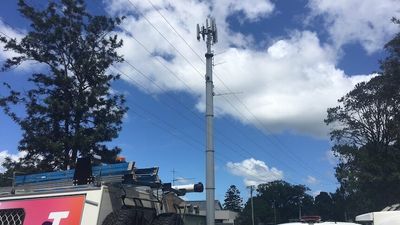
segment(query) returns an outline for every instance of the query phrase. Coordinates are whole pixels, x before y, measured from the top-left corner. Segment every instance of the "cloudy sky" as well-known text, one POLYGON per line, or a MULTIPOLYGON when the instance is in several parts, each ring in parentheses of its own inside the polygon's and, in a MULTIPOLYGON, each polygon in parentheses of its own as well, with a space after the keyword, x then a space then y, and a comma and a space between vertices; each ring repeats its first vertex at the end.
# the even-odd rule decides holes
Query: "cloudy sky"
MULTIPOLYGON (((220 41, 214 45, 215 125, 216 172, 217 198, 223 200, 224 193, 231 184, 236 184, 247 198, 246 186, 281 179, 296 184, 304 184, 311 188, 311 194, 320 191, 334 191, 337 185, 334 175, 335 159, 330 151, 329 128, 323 123, 327 108, 337 105, 337 99, 353 88, 356 83, 370 79, 379 68, 378 60, 384 56, 383 46, 400 28, 390 22, 391 17, 400 17, 400 5, 398 0, 279 0, 251 0, 241 1, 221 0, 199 1, 194 0, 176 1, 154 0, 115 0, 111 1, 87 0, 87 8, 93 14, 106 14, 110 16, 127 16, 116 33, 124 40, 124 46, 120 50, 126 61, 109 70, 122 74, 122 80, 113 84, 113 91, 126 94, 129 111, 124 120, 124 127, 119 138, 109 144, 123 147, 123 155, 140 167, 159 166, 162 180, 169 183, 174 177, 182 181, 204 182, 205 162, 204 146, 205 140, 204 103, 205 43, 196 39, 196 24, 204 24, 208 15, 215 17, 220 41)), ((12 37, 21 38, 29 29, 29 23, 19 15, 15 1, 6 1, 0 9, 0 32, 12 37)), ((6 155, 17 156, 16 148, 22 132, 4 114, 0 112, 0 163, 6 155)), ((0 81, 9 83, 19 90, 29 89, 30 85, 26 80, 32 72, 45 69, 40 65, 27 63, 11 71, 0 73, 0 81)), ((43 1, 27 0, 31 4, 39 8, 44 7, 43 1)), ((14 54, 0 50, 0 61, 14 54)), ((203 194, 189 195, 193 199, 203 199, 203 194)), ((5 94, 5 90, 0 89, 0 94, 5 94)))

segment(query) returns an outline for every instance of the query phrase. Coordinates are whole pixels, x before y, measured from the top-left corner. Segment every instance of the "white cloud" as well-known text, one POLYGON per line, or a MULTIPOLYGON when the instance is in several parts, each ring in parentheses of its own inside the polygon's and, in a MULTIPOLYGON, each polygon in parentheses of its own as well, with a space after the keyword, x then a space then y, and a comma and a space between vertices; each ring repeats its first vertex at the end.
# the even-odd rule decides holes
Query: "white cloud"
MULTIPOLYGON (((219 42, 214 47, 216 52, 225 52, 216 56, 214 60, 227 62, 215 68, 216 79, 214 79, 216 93, 241 92, 238 96, 242 102, 237 101, 236 96, 215 97, 216 116, 228 115, 247 124, 266 127, 272 132, 287 131, 321 137, 327 137, 328 127, 322 122, 326 117, 326 109, 336 105, 338 99, 353 88, 356 83, 370 79, 372 75, 349 76, 335 66, 337 62, 337 53, 335 48, 328 45, 321 44, 316 33, 308 31, 294 31, 287 37, 276 41, 262 50, 256 50, 251 37, 232 31, 226 21, 227 17, 235 12, 231 8, 219 6, 220 2, 176 1, 168 3, 160 0, 152 2, 198 54, 203 58, 205 43, 196 41, 196 24, 202 22, 211 13, 215 13, 219 30, 219 42), (231 89, 226 91, 225 85, 231 89), (223 85, 218 78, 224 81, 223 85)), ((109 6, 107 11, 114 15, 130 14, 121 26, 124 31, 118 33, 124 40, 124 46, 120 52, 128 62, 132 63, 149 78, 137 73, 127 64, 123 64, 120 68, 131 77, 122 77, 148 93, 161 93, 169 91, 184 91, 198 98, 197 107, 204 111, 204 76, 205 66, 200 60, 170 28, 158 13, 145 1, 132 1, 173 46, 173 47, 140 15, 132 15, 134 7, 124 0, 117 0, 112 2, 106 2, 109 6), (163 62, 174 74, 172 74, 157 61, 163 62), (151 55, 142 48, 141 43, 145 46, 151 55), (179 50, 186 58, 177 53, 175 48, 179 50), (186 61, 189 60, 196 70, 186 61)), ((258 13, 250 12, 248 8, 238 3, 234 3, 239 8, 246 11, 250 19, 266 17, 274 9, 272 4, 270 9, 261 7, 258 13)), ((256 4, 271 4, 267 1, 260 1, 256 4)))
POLYGON ((311 185, 318 184, 319 183, 319 179, 318 181, 315 177, 308 175, 310 176, 307 176, 306 182, 311 185))
MULTIPOLYGON (((13 38, 14 38, 18 41, 19 41, 24 37, 27 32, 25 30, 17 28, 10 27, 8 24, 4 23, 2 18, 0 16, 0 36, 3 36, 8 39, 13 38)), ((32 72, 32 70, 37 71, 41 71, 39 70, 43 69, 44 65, 30 60, 23 62, 15 68, 17 69, 15 70, 22 71, 32 72)), ((4 47, 4 43, 0 42, 0 61, 5 61, 6 59, 19 56, 20 55, 11 50, 6 51, 4 47)))
POLYGON ((322 16, 325 22, 328 31, 336 47, 339 47, 348 43, 357 42, 361 44, 368 53, 372 53, 382 48, 385 43, 398 31, 398 25, 391 23, 391 17, 400 17, 400 5, 398 0, 365 0, 361 1, 357 0, 338 0, 334 1, 330 0, 309 0, 309 6, 312 11, 312 18, 315 16, 322 16))
MULTIPOLYGON (((14 38, 18 41, 20 41, 23 37, 26 32, 25 31, 16 29, 11 27, 3 22, 2 18, 0 16, 0 34, 1 36, 5 36, 7 38, 14 38)), ((4 49, 4 45, 1 41, 0 44, 0 49, 1 47, 0 55, 0 59, 4 60, 5 59, 13 57, 18 56, 15 52, 11 51, 5 51, 4 49)))
POLYGON ((319 195, 322 191, 321 190, 317 190, 317 191, 312 192, 312 196, 315 197, 319 195))
POLYGON ((273 11, 275 7, 271 1, 267 0, 251 0, 243 1, 233 0, 235 1, 229 0, 214 0, 212 8, 214 14, 225 19, 227 16, 232 14, 236 12, 242 12, 247 20, 253 21, 261 19, 261 18, 269 16, 273 11))
POLYGON ((0 173, 5 172, 5 168, 2 165, 7 157, 11 158, 14 161, 18 161, 19 159, 20 158, 25 156, 26 154, 26 152, 19 152, 16 154, 9 153, 7 150, 0 150, 0 173))
MULTIPOLYGON (((240 96, 246 106, 251 109, 251 113, 239 104, 235 109, 228 103, 217 97, 216 104, 220 111, 238 118, 244 122, 259 125, 258 120, 272 132, 279 132, 285 130, 317 136, 326 136, 327 128, 323 122, 326 116, 326 109, 337 104, 337 99, 353 88, 355 84, 363 80, 368 80, 371 76, 357 76, 349 77, 341 70, 335 68, 335 53, 329 46, 322 46, 315 33, 305 31, 294 33, 290 38, 280 40, 269 46, 265 52, 259 52, 248 50, 232 49, 222 56, 224 61, 229 62, 216 69, 216 73, 221 73, 225 84, 233 90, 244 92, 240 96)), ((215 87, 223 87, 217 79, 215 87)), ((233 102, 235 97, 228 96, 233 102)))
POLYGON ((193 183, 193 179, 181 177, 176 177, 175 180, 175 184, 178 185, 182 185, 189 184, 193 183))
POLYGON ((243 177, 245 186, 256 185, 277 180, 283 179, 283 172, 274 167, 270 168, 262 161, 251 158, 245 160, 241 162, 234 163, 229 161, 226 165, 229 171, 233 174, 237 176, 243 177))

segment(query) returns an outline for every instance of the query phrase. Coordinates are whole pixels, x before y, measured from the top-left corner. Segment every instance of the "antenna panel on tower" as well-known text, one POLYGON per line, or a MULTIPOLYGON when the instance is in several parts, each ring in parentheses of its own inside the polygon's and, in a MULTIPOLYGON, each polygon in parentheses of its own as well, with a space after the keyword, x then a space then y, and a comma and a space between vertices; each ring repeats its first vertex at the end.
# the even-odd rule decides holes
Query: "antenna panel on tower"
POLYGON ((198 23, 197 26, 197 40, 200 41, 200 27, 198 23))
POLYGON ((215 18, 212 18, 212 25, 213 41, 215 43, 219 42, 218 41, 217 27, 216 25, 215 18))

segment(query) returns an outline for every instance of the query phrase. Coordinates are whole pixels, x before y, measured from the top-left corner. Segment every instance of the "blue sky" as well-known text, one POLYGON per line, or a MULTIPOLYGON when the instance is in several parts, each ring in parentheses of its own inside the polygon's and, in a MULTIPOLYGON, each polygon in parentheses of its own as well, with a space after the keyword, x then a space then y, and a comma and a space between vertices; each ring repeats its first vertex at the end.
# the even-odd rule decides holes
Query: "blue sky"
MULTIPOLYGON (((123 131, 109 146, 120 146, 123 150, 122 154, 129 160, 135 161, 138 167, 159 166, 161 179, 165 182, 170 182, 175 171, 175 178, 189 178, 180 182, 205 181, 205 162, 204 79, 205 67, 204 63, 205 43, 196 41, 196 23, 204 23, 208 14, 216 18, 219 34, 219 41, 214 47, 215 94, 234 94, 215 96, 216 198, 223 201, 225 191, 232 184, 239 186, 243 197, 247 198, 246 185, 282 179, 294 184, 306 184, 311 190, 311 195, 320 191, 335 191, 337 184, 334 175, 335 159, 330 151, 331 143, 328 136, 329 128, 323 123, 327 108, 337 105, 336 100, 353 88, 356 83, 370 79, 379 68, 378 60, 384 56, 383 45, 399 30, 389 19, 400 14, 400 4, 394 0, 345 0, 282 0, 278 1, 262 0, 233 1, 225 0, 200 1, 126 0, 100 1, 88 0, 88 10, 93 13, 127 17, 116 34, 124 39, 124 47, 119 51, 131 65, 124 63, 115 66, 122 72, 122 80, 113 83, 113 91, 126 94, 127 104, 130 109, 124 120, 123 131)), ((6 1, 0 9, 0 32, 20 39, 29 29, 29 23, 19 15, 15 1, 6 1)), ((6 156, 17 157, 17 147, 22 131, 1 111, 0 116, 0 161, 6 156)), ((15 89, 26 90, 31 86, 26 80, 32 72, 47 69, 42 65, 26 63, 15 69, 0 74, 0 82, 9 82, 15 89)), ((206 194, 189 194, 188 199, 204 199, 206 194)), ((14 53, 1 51, 0 60, 10 57, 14 53)), ((36 7, 43 7, 43 1, 28 0, 36 7)), ((0 94, 6 93, 2 87, 0 94)))

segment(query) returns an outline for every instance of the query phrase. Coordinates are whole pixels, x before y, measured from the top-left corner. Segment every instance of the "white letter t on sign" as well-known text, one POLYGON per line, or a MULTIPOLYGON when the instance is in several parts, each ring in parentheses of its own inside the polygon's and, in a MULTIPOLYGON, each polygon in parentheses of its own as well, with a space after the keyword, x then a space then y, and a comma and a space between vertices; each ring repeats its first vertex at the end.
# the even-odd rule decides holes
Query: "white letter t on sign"
POLYGON ((68 217, 69 213, 69 211, 64 211, 62 212, 51 212, 49 215, 48 219, 53 219, 53 221, 52 225, 59 225, 62 219, 64 219, 68 217))

